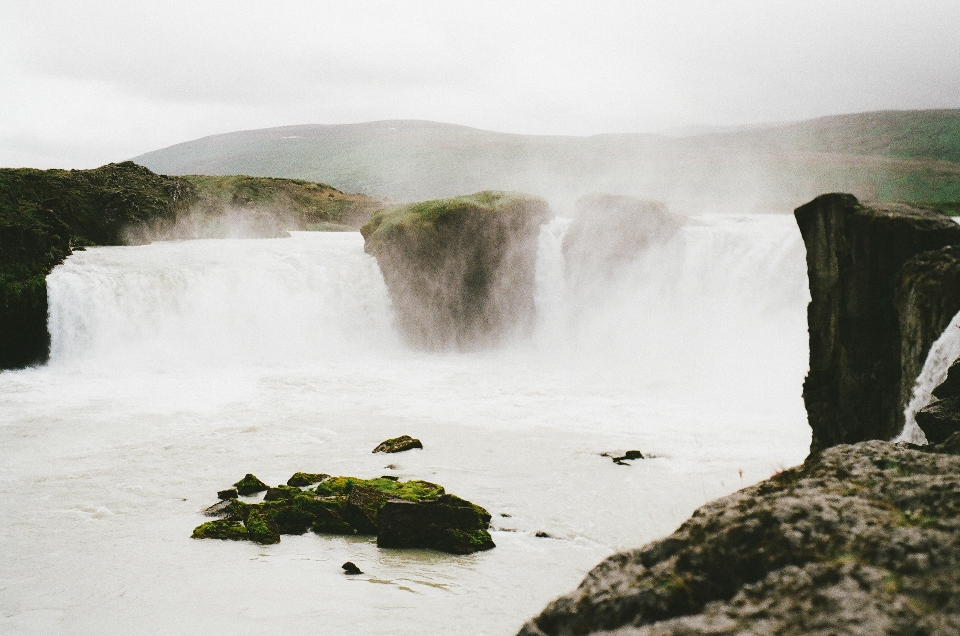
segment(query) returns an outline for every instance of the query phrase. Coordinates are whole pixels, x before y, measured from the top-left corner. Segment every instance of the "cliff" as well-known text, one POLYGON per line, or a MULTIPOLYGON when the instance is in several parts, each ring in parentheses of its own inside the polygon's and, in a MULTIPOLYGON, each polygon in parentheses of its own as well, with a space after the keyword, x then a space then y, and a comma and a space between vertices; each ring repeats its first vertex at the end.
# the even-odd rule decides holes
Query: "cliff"
POLYGON ((48 354, 50 338, 46 328, 47 306, 45 276, 77 247, 121 244, 125 228, 144 223, 171 222, 192 198, 192 186, 181 179, 161 176, 130 162, 111 164, 92 170, 64 170, 0 169, 0 334, 0 369, 20 367, 44 361, 48 354))
POLYGON ((914 380, 932 342, 946 326, 941 316, 952 317, 957 299, 942 301, 936 297, 944 283, 935 274, 938 266, 942 268, 944 255, 922 254, 960 242, 960 226, 936 210, 893 204, 862 204, 852 195, 828 193, 794 211, 806 247, 811 300, 807 313, 810 336, 810 370, 803 387, 808 419, 813 432, 811 451, 871 439, 892 439, 903 428, 903 414, 914 380))
POLYGON ((455 349, 465 350, 492 345, 531 326, 534 315, 534 279, 539 227, 550 216, 545 200, 523 194, 483 191, 472 195, 399 206, 377 212, 361 230, 365 240, 365 251, 376 257, 390 294, 399 331, 411 345, 430 350, 455 349))

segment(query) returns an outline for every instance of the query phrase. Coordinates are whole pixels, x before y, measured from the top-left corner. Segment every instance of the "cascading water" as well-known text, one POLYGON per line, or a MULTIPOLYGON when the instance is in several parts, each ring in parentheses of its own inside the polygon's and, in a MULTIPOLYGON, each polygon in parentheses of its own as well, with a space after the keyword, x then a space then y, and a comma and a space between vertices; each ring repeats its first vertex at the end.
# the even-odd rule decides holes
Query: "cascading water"
POLYGON ((537 327, 531 336, 482 353, 421 353, 404 348, 392 329, 389 296, 359 234, 295 233, 291 239, 196 241, 127 248, 92 248, 74 255, 48 277, 53 352, 49 366, 0 374, 0 511, 10 522, 1 527, 0 633, 299 632, 317 627, 336 634, 511 633, 551 598, 575 586, 588 568, 615 549, 635 547, 673 530, 695 507, 803 459, 810 439, 799 391, 807 363, 806 286, 803 244, 790 216, 693 217, 674 237, 651 246, 633 262, 586 284, 567 281, 561 244, 568 221, 556 220, 542 229, 537 267, 537 327), (216 492, 249 471, 274 484, 299 470, 368 477, 384 474, 432 480, 492 511, 496 550, 466 557, 379 549, 367 538, 288 536, 275 546, 187 539, 216 492), (401 434, 419 436, 426 448, 385 459, 369 452, 380 440, 401 434), (652 456, 625 468, 600 453, 636 448, 652 456), (338 566, 350 559, 368 574, 345 580, 338 566))

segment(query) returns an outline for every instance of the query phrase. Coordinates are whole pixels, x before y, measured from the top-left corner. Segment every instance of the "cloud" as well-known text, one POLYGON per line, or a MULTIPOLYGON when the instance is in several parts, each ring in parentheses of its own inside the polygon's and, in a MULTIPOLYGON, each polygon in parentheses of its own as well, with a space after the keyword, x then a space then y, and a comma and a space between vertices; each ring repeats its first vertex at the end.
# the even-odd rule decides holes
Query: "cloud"
POLYGON ((960 107, 960 51, 952 31, 960 21, 960 2, 843 2, 762 0, 643 2, 432 2, 355 0, 351 2, 128 2, 89 0, 85 2, 4 3, 0 8, 0 85, 6 98, 0 106, 0 164, 40 161, 46 165, 91 165, 204 135, 246 128, 302 123, 336 123, 395 118, 433 119, 513 132, 572 134, 654 130, 671 126, 782 121, 864 109, 960 107))

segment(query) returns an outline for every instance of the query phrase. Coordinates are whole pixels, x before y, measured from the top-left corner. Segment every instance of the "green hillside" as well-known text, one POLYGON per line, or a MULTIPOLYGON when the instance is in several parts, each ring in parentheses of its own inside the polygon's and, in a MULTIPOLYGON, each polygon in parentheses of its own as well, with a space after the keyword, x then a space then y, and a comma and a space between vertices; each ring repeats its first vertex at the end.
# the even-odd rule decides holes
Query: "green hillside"
POLYGON ((203 138, 141 155, 133 160, 165 174, 244 174, 323 181, 345 192, 361 192, 398 202, 442 198, 485 189, 522 191, 546 197, 561 212, 584 193, 601 191, 662 199, 679 211, 787 211, 825 191, 849 191, 863 199, 933 203, 955 208, 960 197, 960 110, 885 112, 837 116, 768 128, 677 138, 653 135, 615 134, 585 137, 516 135, 424 121, 389 121, 342 125, 306 125, 236 132, 203 138))

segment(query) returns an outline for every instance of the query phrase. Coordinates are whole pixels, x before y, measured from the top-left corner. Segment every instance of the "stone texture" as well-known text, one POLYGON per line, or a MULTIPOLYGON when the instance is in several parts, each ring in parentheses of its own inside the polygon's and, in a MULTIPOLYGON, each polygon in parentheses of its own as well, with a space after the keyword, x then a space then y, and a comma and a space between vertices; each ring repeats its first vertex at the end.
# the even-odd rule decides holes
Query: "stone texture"
POLYGON ((467 554, 496 547, 488 531, 491 517, 485 509, 452 495, 444 495, 434 500, 413 502, 396 499, 387 501, 380 510, 378 516, 378 546, 392 548, 428 548, 456 554, 467 554))

